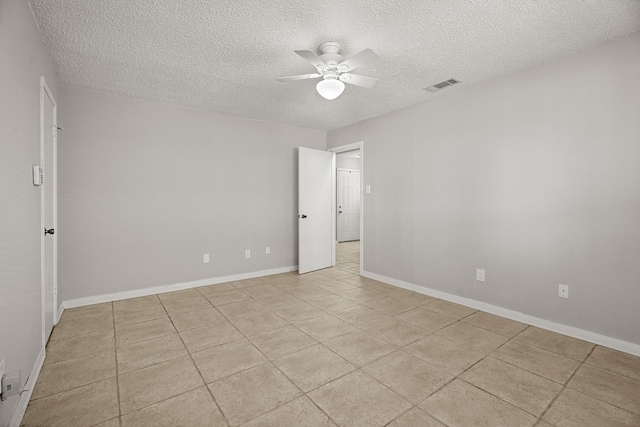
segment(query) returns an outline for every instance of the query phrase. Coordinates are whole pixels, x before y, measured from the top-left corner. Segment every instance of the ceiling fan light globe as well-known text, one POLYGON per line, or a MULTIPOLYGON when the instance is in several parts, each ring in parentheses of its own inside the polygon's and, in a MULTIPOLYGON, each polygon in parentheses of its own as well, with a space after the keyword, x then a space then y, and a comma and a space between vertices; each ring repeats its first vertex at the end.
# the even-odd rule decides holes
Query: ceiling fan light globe
POLYGON ((333 100, 340 96, 343 92, 345 88, 344 83, 336 79, 328 79, 320 81, 317 85, 316 88, 319 94, 324 98, 328 100, 333 100))

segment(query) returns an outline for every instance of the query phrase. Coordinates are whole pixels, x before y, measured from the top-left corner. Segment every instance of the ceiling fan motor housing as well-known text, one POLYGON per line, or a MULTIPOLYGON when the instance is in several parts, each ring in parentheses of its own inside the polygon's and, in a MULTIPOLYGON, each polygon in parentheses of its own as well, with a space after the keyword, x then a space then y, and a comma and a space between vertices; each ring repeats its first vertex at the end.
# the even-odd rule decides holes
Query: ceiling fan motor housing
POLYGON ((319 46, 318 50, 321 52, 320 59, 327 64, 328 68, 336 68, 340 63, 344 61, 344 58, 338 53, 341 49, 341 45, 336 42, 325 42, 319 46))

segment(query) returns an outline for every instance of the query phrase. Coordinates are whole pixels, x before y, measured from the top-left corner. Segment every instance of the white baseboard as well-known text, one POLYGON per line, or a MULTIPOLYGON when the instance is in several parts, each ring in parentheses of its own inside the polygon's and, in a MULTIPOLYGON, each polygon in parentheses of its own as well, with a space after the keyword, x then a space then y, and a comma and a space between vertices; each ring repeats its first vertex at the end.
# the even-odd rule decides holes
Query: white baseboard
POLYGON ((501 307, 451 294, 395 279, 362 270, 362 276, 402 288, 483 311, 523 323, 586 341, 634 355, 640 356, 640 345, 574 327, 553 322, 545 319, 539 318, 501 307))
POLYGON ((167 285, 158 286, 134 290, 74 299, 64 301, 61 306, 59 314, 61 315, 64 309, 120 300, 163 293, 222 283, 272 275, 277 274, 285 273, 297 270, 298 266, 291 266, 273 269, 227 276, 167 285))
POLYGON ((43 345, 31 373, 30 374, 16 406, 9 422, 8 427, 19 427, 21 424, 31 396, 36 384, 36 382, 45 359, 45 348, 43 345))

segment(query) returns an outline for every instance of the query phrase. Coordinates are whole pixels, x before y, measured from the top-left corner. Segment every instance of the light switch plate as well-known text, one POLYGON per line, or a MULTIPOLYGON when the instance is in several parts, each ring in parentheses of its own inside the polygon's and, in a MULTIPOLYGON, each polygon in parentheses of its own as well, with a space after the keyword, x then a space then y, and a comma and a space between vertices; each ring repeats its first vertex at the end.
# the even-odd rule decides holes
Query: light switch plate
POLYGON ((564 298, 569 298, 569 292, 568 285, 559 284, 559 297, 564 298))

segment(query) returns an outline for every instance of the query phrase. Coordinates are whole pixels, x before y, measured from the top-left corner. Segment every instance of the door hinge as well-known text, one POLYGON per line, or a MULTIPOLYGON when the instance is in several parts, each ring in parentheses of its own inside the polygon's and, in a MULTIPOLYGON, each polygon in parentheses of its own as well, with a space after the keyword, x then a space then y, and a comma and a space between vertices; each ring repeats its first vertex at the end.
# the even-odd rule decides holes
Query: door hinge
POLYGON ((53 291, 54 295, 57 295, 57 283, 54 283, 54 287, 53 291))

